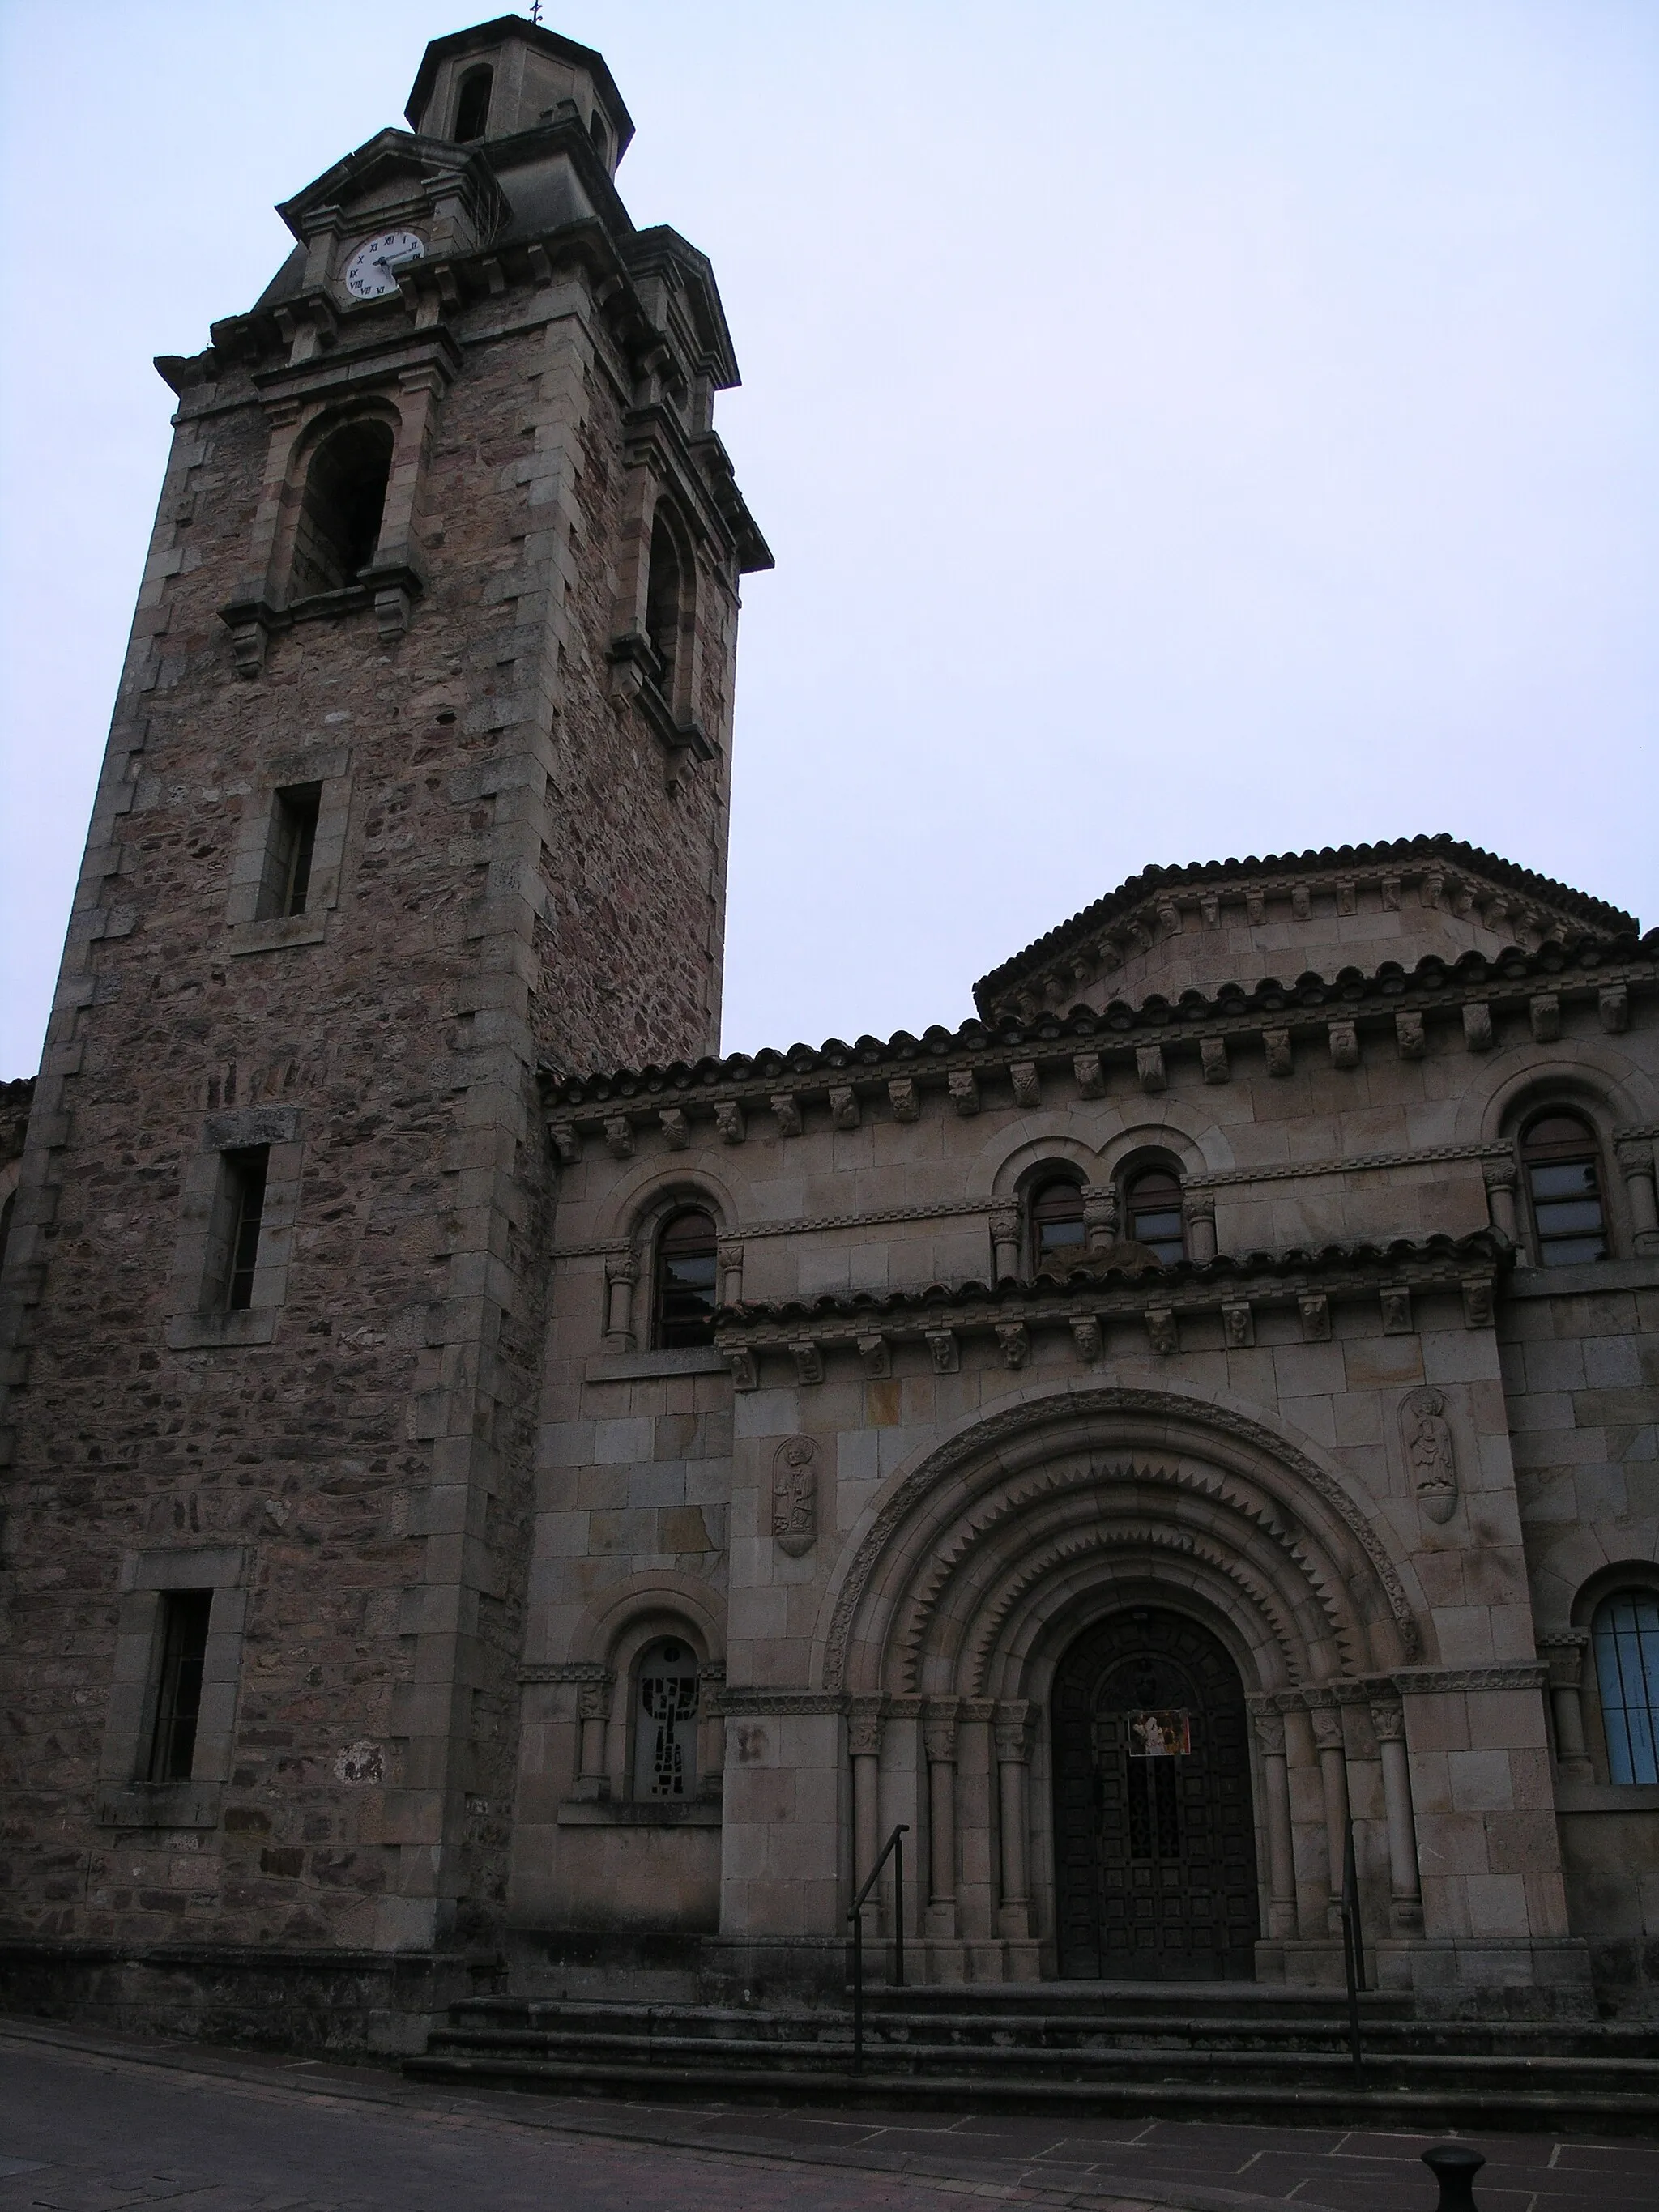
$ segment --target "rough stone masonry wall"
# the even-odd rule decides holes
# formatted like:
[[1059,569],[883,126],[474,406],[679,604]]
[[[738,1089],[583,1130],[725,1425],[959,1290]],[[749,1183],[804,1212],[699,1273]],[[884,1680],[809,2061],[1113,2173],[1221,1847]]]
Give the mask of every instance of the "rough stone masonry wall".
[[[528,1381],[539,1335],[540,1160],[530,1045],[509,1036],[533,996],[540,1048],[568,1059],[686,1053],[702,1040],[678,1012],[702,994],[651,966],[662,945],[708,945],[708,868],[723,833],[723,797],[712,778],[672,814],[648,746],[599,703],[600,606],[590,608],[577,672],[562,665],[571,815],[605,793],[610,830],[635,841],[608,862],[541,838],[554,881],[577,884],[617,998],[644,1025],[555,985],[525,955],[523,844],[549,735],[523,708],[550,686],[514,668],[548,650],[556,573],[588,567],[589,552],[533,542],[537,486],[568,505],[565,447],[549,430],[549,363],[570,390],[568,337],[535,325],[477,349],[441,406],[420,503],[428,585],[407,636],[387,648],[366,612],[279,634],[256,682],[237,680],[216,609],[232,595],[264,462],[266,425],[240,371],[191,390],[170,463],[51,1036],[27,1231],[11,1285],[25,1308],[11,1405],[6,1861],[0,1868],[12,1928],[40,1935],[355,1946],[487,1933],[502,1891],[526,1510]],[[124,1559],[207,1544],[242,1548],[248,1604],[234,1759],[218,1831],[125,1832],[94,1823],[93,1786],[105,1737]],[[304,1157],[286,1299],[273,1345],[167,1350],[168,1274],[185,1172],[207,1115],[256,1105],[297,1109]],[[350,800],[339,896],[322,944],[230,957],[224,915],[238,825],[260,776],[295,781],[307,747],[349,751]],[[476,1341],[428,1345],[432,1312],[475,1296],[483,1313]],[[653,867],[638,846],[667,820],[681,845]],[[632,929],[617,926],[617,880],[644,886]],[[611,496],[587,526],[614,529],[620,465],[610,459]],[[446,1679],[411,1681],[420,1638]],[[673,878],[696,847],[693,890],[678,908]],[[568,976],[574,954],[556,931],[545,953]],[[467,1747],[463,1767],[443,1767],[447,1737]],[[615,434],[614,402],[592,449]]]

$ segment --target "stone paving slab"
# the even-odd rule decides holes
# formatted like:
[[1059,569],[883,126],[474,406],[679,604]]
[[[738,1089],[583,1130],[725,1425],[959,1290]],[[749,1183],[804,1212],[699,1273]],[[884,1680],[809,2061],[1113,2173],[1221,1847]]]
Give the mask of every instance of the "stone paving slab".
[[[722,2212],[921,2212],[961,2196],[1088,2212],[1433,2212],[1437,2191],[1419,2154],[1441,2136],[1218,2123],[942,2112],[682,2104],[439,2089],[380,2068],[89,2033],[31,2022],[0,2021],[0,2212],[113,2212],[163,2203],[189,2212],[451,2212],[459,2198],[475,2212],[513,2212],[530,2203],[671,2212],[719,2204]],[[1652,2212],[1659,2204],[1659,2142],[1492,2132],[1462,2136],[1486,2154],[1476,2193],[1483,2212]]]

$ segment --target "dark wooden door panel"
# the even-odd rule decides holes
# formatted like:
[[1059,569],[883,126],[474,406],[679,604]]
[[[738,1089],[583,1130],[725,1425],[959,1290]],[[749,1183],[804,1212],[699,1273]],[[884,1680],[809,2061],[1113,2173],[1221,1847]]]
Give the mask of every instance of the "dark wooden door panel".
[[[1088,1632],[1066,1656],[1057,1674],[1053,1701],[1058,1941],[1061,1973],[1071,1977],[1159,1979],[1250,1978],[1258,1912],[1246,1710],[1238,1672],[1220,1642],[1188,1616],[1149,1607],[1117,1614]],[[1190,1747],[1177,1756],[1141,1756],[1131,1740],[1131,1716],[1150,1712],[1184,1715]]]

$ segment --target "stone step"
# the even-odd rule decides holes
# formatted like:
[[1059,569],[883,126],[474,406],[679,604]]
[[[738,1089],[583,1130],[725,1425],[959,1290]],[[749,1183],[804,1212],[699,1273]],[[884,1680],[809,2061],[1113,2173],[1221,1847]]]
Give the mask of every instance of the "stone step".
[[562,2058],[466,2051],[435,2051],[403,2062],[410,2078],[449,2085],[505,2087],[549,2094],[796,2104],[856,2104],[890,2109],[975,2109],[1205,2118],[1297,2124],[1389,2125],[1406,2128],[1578,2126],[1648,2135],[1657,2130],[1654,2081],[1626,2089],[1529,2081],[1525,2065],[1507,2067],[1505,2080],[1467,2081],[1438,2063],[1421,2085],[1358,2081],[1339,2068],[1330,2079],[1312,2079],[1300,2057],[1266,2081],[1126,2079],[1116,2070],[1085,2080],[1051,2078],[997,2068],[896,2073],[867,2057],[861,2072],[845,2063],[816,2068],[766,2050],[771,2063],[746,2065],[612,2057],[593,2051]]
[[[866,2033],[871,2045],[911,2047],[927,2044],[957,2050],[1084,2051],[1197,2049],[1276,2052],[1348,2051],[1346,2008],[1328,2008],[1287,2020],[1262,2010],[1192,2015],[1173,2008],[1125,2014],[1115,2008],[1052,2014],[1034,2009],[902,2008],[896,1991],[882,2007],[866,2003]],[[771,2046],[837,2045],[851,2039],[850,2011],[795,2012],[594,2000],[542,2002],[481,1997],[453,2006],[442,2039],[465,2043],[484,2033],[495,2042],[550,2034],[639,2037],[655,2044],[673,2037],[720,2045],[733,2039]],[[1362,2033],[1367,2047],[1379,2053],[1403,2049],[1440,2057],[1489,2055],[1511,2062],[1659,2060],[1659,2027],[1583,2023],[1419,2022],[1362,2000]]]
[[[986,2072],[1023,2078],[1142,2080],[1190,2078],[1273,2082],[1291,2069],[1299,2079],[1332,2080],[1352,2071],[1348,2051],[1302,2051],[1290,2054],[1234,2048],[1188,2049],[1123,2045],[1111,2050],[1051,2049],[1025,2044],[991,2046],[887,2039],[866,2033],[866,2065],[884,2075]],[[727,2068],[775,2069],[781,2060],[806,2074],[846,2067],[852,2049],[851,2027],[788,2044],[733,2033],[720,2039],[668,2033],[599,2033],[588,2026],[571,2024],[535,2031],[494,2031],[478,2027],[453,2027],[434,2033],[428,2055],[566,2063],[612,2063],[675,2068],[715,2063]],[[1614,2057],[1541,2058],[1470,2053],[1455,2062],[1462,2084],[1641,2093],[1659,2100],[1659,2060]],[[1446,2069],[1444,2055],[1395,2049],[1368,2053],[1367,2063],[1380,2081],[1401,2087],[1432,2080]]]

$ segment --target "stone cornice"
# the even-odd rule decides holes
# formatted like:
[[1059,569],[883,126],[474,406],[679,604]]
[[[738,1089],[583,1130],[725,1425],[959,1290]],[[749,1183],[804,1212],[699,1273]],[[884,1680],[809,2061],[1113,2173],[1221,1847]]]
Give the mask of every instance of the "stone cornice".
[[1103,1352],[1102,1324],[1113,1320],[1144,1322],[1154,1353],[1176,1353],[1182,1319],[1218,1314],[1231,1348],[1254,1344],[1256,1316],[1271,1309],[1294,1312],[1305,1340],[1321,1341],[1330,1334],[1329,1307],[1335,1301],[1377,1301],[1384,1334],[1413,1332],[1413,1297],[1432,1293],[1460,1297],[1466,1328],[1491,1327],[1497,1285],[1513,1255],[1494,1231],[1464,1237],[1248,1255],[1141,1267],[1079,1267],[1063,1278],[932,1285],[923,1289],[742,1304],[719,1309],[714,1339],[730,1361],[738,1389],[757,1388],[761,1356],[790,1359],[802,1386],[822,1382],[827,1354],[854,1354],[870,1374],[884,1372],[895,1344],[925,1344],[938,1371],[953,1370],[963,1337],[994,1335],[1009,1367],[1022,1368],[1030,1359],[1031,1331],[1068,1329],[1079,1359],[1091,1364]]
[[751,1118],[766,1133],[799,1134],[804,1108],[828,1109],[836,1127],[855,1127],[864,1115],[913,1121],[924,1110],[972,1115],[988,1103],[1041,1104],[1045,1093],[1065,1103],[1132,1087],[1149,1092],[1233,1079],[1232,1054],[1263,1054],[1270,1075],[1291,1074],[1298,1055],[1316,1054],[1338,1069],[1355,1069],[1376,1053],[1423,1057],[1431,1030],[1450,1032],[1455,1048],[1478,1053],[1497,1048],[1504,1021],[1534,1023],[1535,1002],[1589,1007],[1611,1034],[1628,1026],[1632,999],[1659,987],[1659,930],[1644,937],[1510,950],[1493,961],[1471,951],[1452,966],[1430,957],[1411,971],[1389,962],[1370,975],[1346,969],[1332,982],[1310,974],[1291,986],[1268,979],[1250,990],[1223,988],[1212,1000],[1192,990],[1174,1005],[1155,994],[1136,1007],[1123,1002],[1030,1021],[967,1022],[959,1028],[790,1048],[580,1076],[542,1069],[545,1116],[561,1157],[574,1158],[590,1135],[631,1149],[635,1135],[663,1127],[672,1147],[686,1144],[690,1120],[720,1117],[720,1141],[740,1142]]

